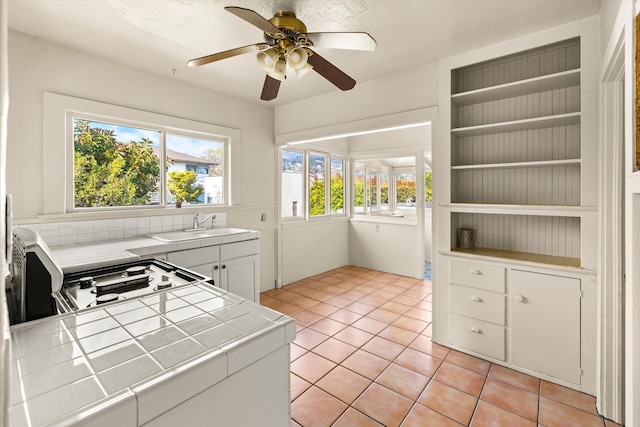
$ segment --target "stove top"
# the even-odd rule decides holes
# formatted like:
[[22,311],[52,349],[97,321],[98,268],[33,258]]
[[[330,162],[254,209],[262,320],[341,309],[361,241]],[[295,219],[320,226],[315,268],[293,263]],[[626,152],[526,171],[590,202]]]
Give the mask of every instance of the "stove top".
[[207,282],[213,284],[213,281],[209,278],[161,260],[149,259],[82,271],[65,275],[63,280],[62,289],[55,295],[60,312],[67,312],[144,295],[166,289],[196,282]]

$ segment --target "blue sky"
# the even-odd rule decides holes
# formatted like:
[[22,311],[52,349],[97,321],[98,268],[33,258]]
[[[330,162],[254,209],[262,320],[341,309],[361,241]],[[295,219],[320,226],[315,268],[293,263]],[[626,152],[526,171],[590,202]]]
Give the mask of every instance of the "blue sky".
[[[145,138],[149,139],[155,146],[159,146],[161,133],[159,131],[136,128],[105,123],[101,122],[89,121],[90,126],[96,128],[98,127],[104,129],[114,131],[117,140],[122,142],[139,141]],[[205,150],[211,148],[222,148],[223,144],[219,142],[179,136],[168,134],[167,141],[167,149],[191,155],[197,157]]]

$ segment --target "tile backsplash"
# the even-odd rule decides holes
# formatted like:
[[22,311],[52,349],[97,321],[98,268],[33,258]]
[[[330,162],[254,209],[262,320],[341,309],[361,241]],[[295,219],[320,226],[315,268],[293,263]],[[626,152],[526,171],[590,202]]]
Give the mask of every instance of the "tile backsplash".
[[[149,234],[183,230],[193,227],[193,215],[173,215],[126,218],[118,218],[99,220],[73,221],[54,223],[13,224],[14,227],[29,228],[37,232],[46,242],[50,247],[55,246],[90,243],[144,236]],[[216,212],[215,227],[224,227],[228,224],[226,212]],[[203,226],[210,227],[209,219]],[[204,219],[208,214],[202,214],[199,218]]]

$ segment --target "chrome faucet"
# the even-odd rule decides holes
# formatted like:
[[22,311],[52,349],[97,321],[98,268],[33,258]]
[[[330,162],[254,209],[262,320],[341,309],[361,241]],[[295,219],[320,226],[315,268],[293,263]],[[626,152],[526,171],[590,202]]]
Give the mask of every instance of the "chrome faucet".
[[205,217],[202,221],[199,221],[199,219],[200,213],[196,213],[193,218],[193,230],[200,229],[200,228],[207,220],[211,219],[211,229],[215,229],[215,223],[216,215],[214,214],[209,215]]

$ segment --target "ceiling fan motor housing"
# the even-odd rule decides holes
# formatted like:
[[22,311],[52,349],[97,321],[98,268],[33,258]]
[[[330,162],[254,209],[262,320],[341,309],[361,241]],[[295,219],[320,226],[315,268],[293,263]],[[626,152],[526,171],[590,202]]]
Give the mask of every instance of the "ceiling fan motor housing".
[[[268,21],[270,22],[279,29],[291,40],[296,40],[299,34],[307,34],[307,29],[304,23],[298,19],[296,17],[295,13],[288,11],[279,11]],[[277,39],[279,35],[266,34],[269,36]]]

